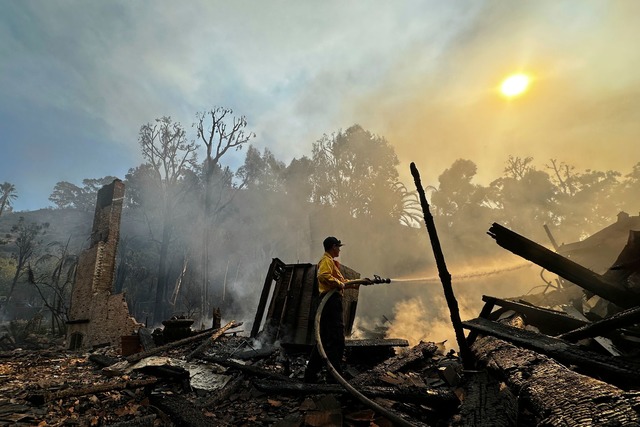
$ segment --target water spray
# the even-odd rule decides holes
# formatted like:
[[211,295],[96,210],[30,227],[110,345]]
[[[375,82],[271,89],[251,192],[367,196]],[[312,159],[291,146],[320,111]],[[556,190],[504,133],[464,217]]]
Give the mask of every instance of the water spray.
[[[457,281],[473,279],[500,274],[517,270],[534,265],[533,263],[528,262],[524,263],[521,263],[511,266],[489,270],[473,271],[475,272],[452,275],[451,277]],[[436,276],[431,276],[427,277],[409,277],[388,279],[394,282],[401,282],[405,283],[416,282],[428,283],[433,282],[440,282],[440,277]]]

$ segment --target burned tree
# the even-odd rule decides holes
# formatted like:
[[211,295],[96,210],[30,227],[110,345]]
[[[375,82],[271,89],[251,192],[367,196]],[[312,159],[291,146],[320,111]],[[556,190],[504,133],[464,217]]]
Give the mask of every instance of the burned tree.
[[[202,314],[207,310],[209,282],[210,244],[210,227],[207,221],[223,209],[231,200],[233,196],[224,197],[224,189],[231,188],[232,172],[227,168],[222,168],[220,162],[223,156],[231,149],[239,150],[256,135],[252,132],[246,132],[247,121],[244,116],[236,117],[232,116],[233,110],[226,108],[218,107],[206,112],[198,113],[196,126],[198,138],[206,145],[206,156],[203,167],[204,177],[204,191],[203,212],[204,224],[202,256]],[[209,125],[204,122],[210,120]]]
[[136,182],[138,201],[145,214],[153,240],[158,247],[158,257],[153,322],[157,324],[167,317],[169,289],[170,248],[173,242],[176,223],[188,196],[197,188],[198,181],[195,174],[196,160],[196,144],[187,141],[186,134],[180,123],[175,123],[168,117],[163,117],[154,124],[147,124],[141,127],[139,139],[143,156],[147,163],[130,172],[126,179]]

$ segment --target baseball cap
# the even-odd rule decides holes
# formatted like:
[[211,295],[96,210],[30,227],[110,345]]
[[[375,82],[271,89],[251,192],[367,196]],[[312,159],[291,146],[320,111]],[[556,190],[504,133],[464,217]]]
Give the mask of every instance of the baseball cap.
[[329,249],[335,245],[339,246],[343,246],[343,245],[340,240],[335,237],[331,236],[329,237],[328,237],[323,241],[323,245],[325,249]]

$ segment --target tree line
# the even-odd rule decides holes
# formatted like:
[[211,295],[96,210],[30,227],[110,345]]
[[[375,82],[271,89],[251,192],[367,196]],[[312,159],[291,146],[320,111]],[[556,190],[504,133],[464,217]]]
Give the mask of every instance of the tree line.
[[[347,244],[348,262],[366,275],[376,271],[390,277],[422,269],[429,263],[428,242],[421,224],[422,213],[415,192],[400,182],[396,152],[387,140],[357,125],[320,137],[312,146],[311,154],[284,163],[267,148],[260,151],[251,144],[256,136],[250,129],[246,117],[234,115],[231,109],[219,107],[196,114],[193,134],[167,116],[141,126],[138,141],[144,162],[130,169],[124,178],[126,190],[114,291],[125,292],[135,316],[154,325],[178,312],[204,320],[214,307],[226,307],[249,319],[271,258],[278,257],[288,262],[315,262],[321,240],[329,234],[339,235]],[[485,233],[492,222],[500,223],[538,241],[545,239],[543,224],[549,226],[570,242],[580,239],[609,224],[620,210],[637,211],[636,197],[640,188],[640,162],[626,176],[617,171],[577,170],[569,164],[553,159],[538,167],[531,157],[508,156],[502,175],[484,185],[477,183],[477,166],[472,160],[458,159],[439,175],[438,183],[427,188],[432,209],[447,256],[452,262],[478,260],[497,254]],[[31,284],[55,315],[58,331],[62,329],[79,248],[61,240],[46,248],[37,246],[42,233],[54,226],[31,225],[21,221],[4,241],[14,245],[14,274],[5,293],[13,294],[17,283]],[[89,219],[94,209],[97,191],[115,177],[86,178],[80,187],[65,181],[56,183],[50,198],[56,210],[86,212]],[[20,244],[30,239],[19,238],[20,228],[35,227],[29,259],[20,259]],[[244,162],[235,169],[225,164],[230,151],[245,149]],[[8,192],[3,184],[0,200],[3,209],[16,198],[15,188]]]

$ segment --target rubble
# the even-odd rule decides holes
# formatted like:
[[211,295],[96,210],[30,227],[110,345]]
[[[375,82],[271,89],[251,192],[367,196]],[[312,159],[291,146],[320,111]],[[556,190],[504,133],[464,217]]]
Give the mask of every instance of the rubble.
[[[280,348],[266,356],[258,353],[255,358],[233,359],[233,354],[248,338],[223,334],[222,329],[195,334],[191,339],[124,357],[113,347],[101,347],[83,353],[62,348],[42,350],[15,350],[1,354],[0,391],[0,424],[43,426],[65,425],[112,426],[146,425],[150,426],[249,425],[307,426],[324,425],[363,425],[392,425],[379,415],[369,410],[337,384],[306,384],[302,382],[307,354],[289,354]],[[460,373],[462,369],[455,354],[441,354],[435,343],[421,343],[415,347],[374,366],[347,360],[351,371],[360,373],[354,380],[360,390],[381,405],[401,412],[414,425],[449,425],[457,411],[462,390],[445,371],[452,370]],[[206,351],[195,351],[207,342]]]
[[[628,240],[613,264],[602,274],[548,249],[498,224],[493,224],[488,233],[502,247],[559,275],[558,286],[547,286],[541,295],[517,297],[506,300],[484,295],[485,305],[478,318],[462,322],[470,332],[467,338],[477,365],[504,383],[510,395],[517,396],[515,411],[508,419],[520,425],[571,426],[585,425],[592,426],[609,425],[640,426],[640,362],[637,343],[640,295],[634,285],[640,251],[637,244],[636,231],[628,230]],[[598,260],[592,251],[601,249],[593,240],[582,245],[577,244],[567,245],[570,249],[554,246],[577,259]],[[596,239],[614,245],[603,231]],[[619,224],[611,229],[620,234]],[[618,217],[630,220],[627,214]],[[547,307],[535,306],[534,302]]]

